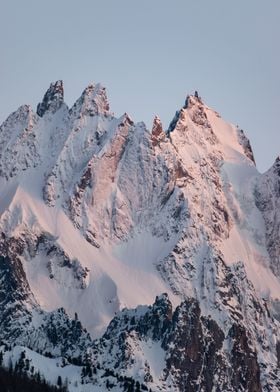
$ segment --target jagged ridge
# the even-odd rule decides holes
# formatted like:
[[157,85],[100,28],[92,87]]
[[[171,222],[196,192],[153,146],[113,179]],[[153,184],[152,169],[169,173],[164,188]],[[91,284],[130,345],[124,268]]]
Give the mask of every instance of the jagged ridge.
[[[90,383],[96,388],[125,390],[138,382],[137,387],[175,391],[194,390],[229,390],[267,391],[280,389],[277,375],[280,360],[279,310],[278,199],[278,162],[263,176],[257,172],[251,146],[243,131],[223,121],[219,115],[206,106],[197,94],[188,96],[184,105],[176,114],[166,133],[156,116],[151,132],[141,123],[135,124],[127,114],[115,119],[110,110],[105,89],[100,85],[89,85],[70,110],[64,102],[63,82],[52,83],[34,114],[30,107],[22,106],[0,126],[0,184],[3,191],[0,205],[1,245],[1,339],[6,345],[6,357],[19,355],[18,345],[29,347],[28,354],[39,370],[45,371],[34,351],[73,363],[70,389]],[[51,368],[54,360],[45,358]],[[156,295],[156,303],[149,307]]]

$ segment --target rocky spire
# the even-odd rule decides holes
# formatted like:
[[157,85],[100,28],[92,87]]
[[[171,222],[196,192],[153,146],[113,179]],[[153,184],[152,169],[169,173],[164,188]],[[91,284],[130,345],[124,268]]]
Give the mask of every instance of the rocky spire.
[[157,145],[160,141],[164,140],[166,136],[164,131],[163,130],[162,124],[160,118],[157,116],[156,115],[153,122],[152,133],[152,142],[153,146]]
[[60,108],[64,101],[64,94],[63,81],[59,80],[58,82],[52,83],[47,91],[44,96],[42,102],[38,104],[37,109],[37,114],[41,117],[43,117],[46,112],[50,110],[53,114],[54,113]]

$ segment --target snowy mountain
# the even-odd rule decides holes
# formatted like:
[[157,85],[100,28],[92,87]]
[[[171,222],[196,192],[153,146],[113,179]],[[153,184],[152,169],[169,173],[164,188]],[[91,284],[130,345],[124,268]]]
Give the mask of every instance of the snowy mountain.
[[163,130],[160,118],[156,117],[151,131],[142,123],[134,123],[127,113],[117,119],[110,111],[105,88],[99,84],[89,85],[70,110],[64,101],[63,83],[59,81],[50,86],[35,114],[30,106],[23,105],[0,126],[0,282],[0,336],[4,365],[15,364],[21,359],[21,368],[31,377],[38,371],[49,382],[55,384],[58,377],[67,382],[69,391],[141,391],[280,391],[280,214],[280,163],[279,158],[268,172],[261,174],[257,171],[250,143],[241,129],[227,123],[195,94],[187,97],[184,106],[177,111],[167,131]]

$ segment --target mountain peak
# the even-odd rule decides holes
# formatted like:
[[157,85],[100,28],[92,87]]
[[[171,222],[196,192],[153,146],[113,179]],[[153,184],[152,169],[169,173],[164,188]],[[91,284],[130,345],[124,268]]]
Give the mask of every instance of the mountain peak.
[[202,100],[197,91],[195,91],[194,94],[188,95],[187,95],[184,106],[183,107],[184,109],[189,108],[193,106],[198,103],[201,104],[203,104]]
[[75,113],[77,114],[89,116],[94,116],[99,114],[108,115],[110,114],[109,110],[110,110],[105,87],[98,83],[99,84],[89,84],[84,90],[80,98],[76,101],[71,110],[71,113]]
[[60,108],[64,101],[64,94],[63,81],[59,80],[53,83],[52,83],[47,91],[44,96],[42,102],[38,104],[37,109],[37,114],[41,117],[43,117],[46,112],[50,110],[53,114],[54,113]]
[[33,126],[34,118],[34,113],[31,106],[29,105],[21,105],[15,112],[11,113],[5,121],[0,127],[0,129],[2,133],[2,140],[1,140],[3,143],[3,135],[4,129],[7,129],[7,137],[10,138],[11,136],[11,129],[16,129],[20,130],[23,128],[29,128]]
[[186,109],[190,109],[193,107],[197,107],[200,109],[198,110],[203,110],[203,106],[204,106],[203,102],[197,91],[195,91],[194,94],[188,94],[186,97],[185,102],[183,106],[180,110],[177,110],[173,118],[168,127],[167,132],[168,135],[174,130],[180,118],[180,116],[184,116],[184,112]]

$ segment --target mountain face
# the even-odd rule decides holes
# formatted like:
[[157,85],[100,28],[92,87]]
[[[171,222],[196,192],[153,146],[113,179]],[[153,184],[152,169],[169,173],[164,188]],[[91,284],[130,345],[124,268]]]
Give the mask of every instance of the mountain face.
[[272,168],[262,175],[257,171],[251,146],[243,131],[226,122],[214,111],[205,105],[197,94],[188,96],[183,106],[175,115],[167,131],[163,130],[160,119],[156,116],[151,131],[142,123],[135,123],[126,113],[118,119],[111,114],[105,88],[98,84],[88,86],[70,110],[64,101],[63,82],[52,83],[35,112],[26,104],[9,116],[0,128],[0,336],[4,366],[19,364],[31,378],[38,371],[49,382],[55,384],[58,378],[67,383],[70,391],[244,391],[280,391],[280,161],[278,157]]

